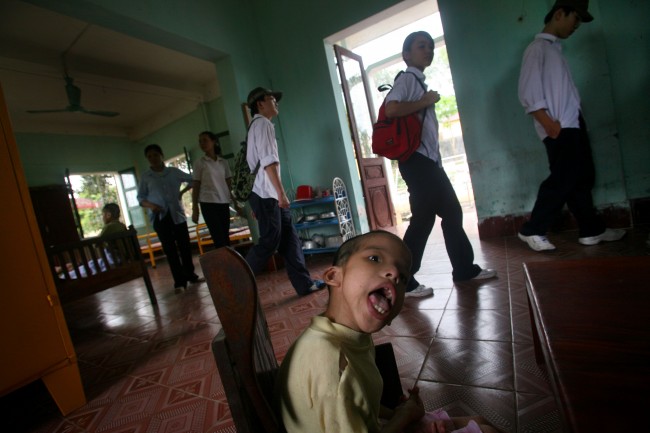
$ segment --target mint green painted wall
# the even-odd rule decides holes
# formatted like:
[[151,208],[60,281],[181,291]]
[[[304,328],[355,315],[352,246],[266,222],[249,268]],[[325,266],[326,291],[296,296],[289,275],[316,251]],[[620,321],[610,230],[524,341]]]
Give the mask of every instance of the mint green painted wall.
[[[194,112],[137,142],[132,142],[124,138],[108,137],[18,133],[16,137],[27,180],[28,186],[39,186],[51,184],[63,184],[65,169],[69,169],[71,173],[108,172],[133,167],[139,172],[148,167],[143,151],[147,144],[155,143],[160,145],[167,158],[182,154],[185,145],[194,161],[203,154],[198,145],[198,134],[205,130],[220,132],[227,130],[224,114],[223,103],[218,99]],[[231,147],[230,140],[226,137],[222,142],[225,154]]]
[[136,166],[132,153],[132,144],[124,139],[109,137],[79,136],[46,134],[38,134],[16,133],[16,139],[27,182],[30,187],[57,184],[64,184],[65,168],[69,169],[72,174],[115,171]]
[[[545,149],[534,132],[531,118],[524,113],[516,94],[521,57],[526,46],[543,27],[543,19],[553,1],[522,2],[515,0],[492,1],[476,0],[438,0],[442,18],[463,130],[464,140],[473,183],[479,220],[494,216],[523,214],[532,209],[539,184],[548,174]],[[564,42],[564,49],[582,98],[583,112],[589,128],[597,174],[594,198],[596,206],[612,205],[626,207],[629,198],[648,196],[648,140],[650,136],[649,105],[640,99],[648,96],[648,28],[640,17],[648,17],[648,3],[629,1],[613,4],[597,0],[590,2],[590,10],[595,17],[593,22],[584,25],[570,38]],[[628,82],[626,67],[630,68],[634,59],[633,83]],[[625,38],[616,31],[624,28]],[[606,11],[600,11],[601,4],[606,4]]]
[[335,176],[341,177],[351,193],[353,209],[357,211],[355,217],[363,231],[368,230],[364,205],[342,100],[341,91],[335,74],[332,47],[324,44],[325,38],[381,11],[393,5],[398,1],[355,1],[333,0],[325,2],[299,2],[291,1],[273,2],[254,0],[259,29],[264,41],[264,53],[272,86],[284,92],[277,129],[280,145],[289,160],[283,162],[283,176],[287,188],[295,188],[302,184],[329,186]]
[[613,88],[616,128],[619,134],[622,152],[625,182],[629,198],[650,197],[650,104],[647,100],[650,96],[650,27],[647,22],[650,15],[650,2],[646,1],[627,0],[607,1],[599,0],[600,16],[607,18],[603,20],[602,28],[605,38],[605,45]]

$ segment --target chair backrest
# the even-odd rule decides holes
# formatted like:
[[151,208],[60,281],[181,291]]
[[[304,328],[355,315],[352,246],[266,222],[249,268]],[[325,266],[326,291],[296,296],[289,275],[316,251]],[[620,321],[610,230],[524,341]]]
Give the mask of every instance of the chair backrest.
[[235,250],[229,247],[222,247],[200,256],[200,263],[223,329],[213,340],[212,348],[233,419],[238,433],[255,432],[275,433],[284,431],[273,412],[271,405],[275,378],[278,367],[271,341],[266,320],[260,304],[254,275],[247,263]]

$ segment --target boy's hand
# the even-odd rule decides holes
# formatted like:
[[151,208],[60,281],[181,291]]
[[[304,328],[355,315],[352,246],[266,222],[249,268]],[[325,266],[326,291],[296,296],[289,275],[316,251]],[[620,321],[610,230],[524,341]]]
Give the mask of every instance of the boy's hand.
[[437,91],[429,90],[424,94],[422,99],[426,101],[427,102],[427,106],[433,105],[439,101],[440,100],[440,96],[438,92]]
[[408,390],[410,395],[406,401],[396,408],[396,411],[403,412],[410,420],[412,422],[420,420],[425,414],[423,402],[419,396],[419,388],[415,387],[412,389]]
[[193,208],[192,217],[192,221],[196,224],[198,224],[199,218],[199,209],[197,208]]
[[287,196],[285,192],[283,191],[281,195],[279,197],[278,204],[280,208],[289,209],[290,207],[290,203]]
[[551,118],[546,109],[540,109],[530,113],[542,126],[547,134],[550,138],[555,139],[559,136],[561,129],[561,125],[559,121],[555,119]]
[[561,129],[561,125],[559,121],[555,120],[553,121],[543,125],[545,130],[547,134],[550,138],[555,139],[560,135]]

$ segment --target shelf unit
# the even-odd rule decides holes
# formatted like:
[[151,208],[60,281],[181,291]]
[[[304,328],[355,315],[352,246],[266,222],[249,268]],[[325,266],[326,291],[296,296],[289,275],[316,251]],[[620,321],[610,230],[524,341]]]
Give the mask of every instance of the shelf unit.
[[[305,234],[307,238],[311,239],[310,234],[319,229],[332,232],[332,227],[338,226],[338,230],[335,234],[341,236],[344,241],[354,236],[354,224],[345,185],[340,178],[335,178],[333,182],[332,195],[308,200],[293,201],[289,206],[294,212],[295,221],[294,225],[302,240]],[[331,218],[318,219],[313,221],[304,221],[308,209],[317,210],[316,214],[336,210],[336,216]],[[319,247],[310,249],[303,249],[303,254],[314,254],[335,252],[339,247]]]

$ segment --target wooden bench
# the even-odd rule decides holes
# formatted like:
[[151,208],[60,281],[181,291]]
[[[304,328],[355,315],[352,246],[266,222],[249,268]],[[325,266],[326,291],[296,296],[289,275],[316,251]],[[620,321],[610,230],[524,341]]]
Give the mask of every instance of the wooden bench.
[[650,326],[647,321],[650,308],[650,291],[648,281],[650,266],[650,256],[636,257],[614,257],[556,261],[530,262],[524,263],[525,276],[533,329],[533,337],[537,360],[546,364],[550,380],[566,432],[627,431],[641,431],[647,428],[643,414],[650,408]]
[[155,253],[161,251],[162,251],[162,245],[158,238],[156,232],[138,235],[138,239],[140,246],[141,253],[148,255],[152,268],[156,268],[155,257]]
[[[230,246],[236,249],[242,247],[252,245],[252,237],[248,226],[242,227],[232,227],[229,232]],[[205,252],[203,247],[214,244],[209,231],[205,223],[202,223],[195,226],[195,234],[193,237],[197,242],[200,254],[202,256]]]
[[60,300],[64,302],[73,300],[105,290],[136,278],[143,278],[150,299],[152,304],[158,304],[153,288],[142,254],[136,230],[131,226],[128,231],[101,237],[85,239],[74,243],[52,246],[46,249],[49,262]]

